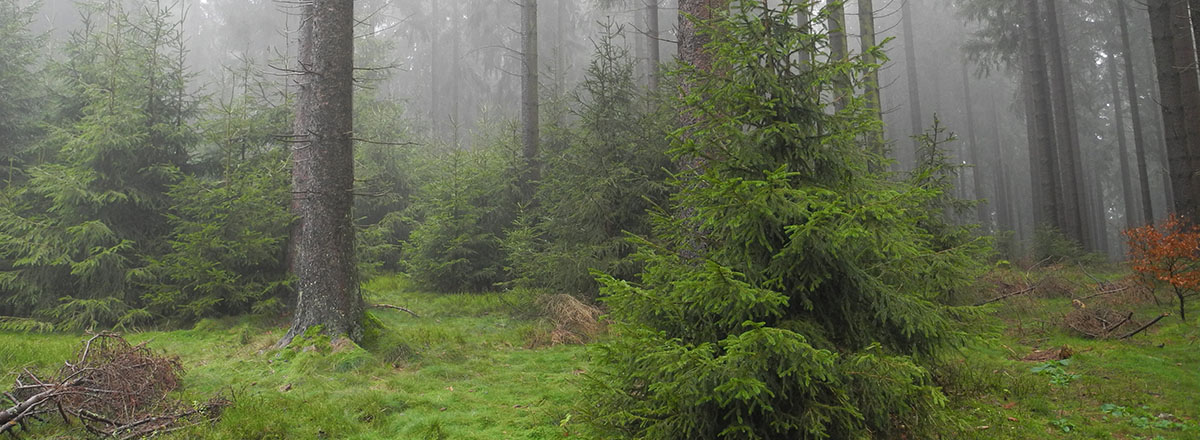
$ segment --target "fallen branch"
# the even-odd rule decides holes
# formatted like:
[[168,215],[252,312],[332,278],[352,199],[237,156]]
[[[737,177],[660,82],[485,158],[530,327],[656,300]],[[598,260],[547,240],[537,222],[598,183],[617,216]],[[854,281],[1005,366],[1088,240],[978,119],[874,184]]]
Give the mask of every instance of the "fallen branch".
[[987,300],[974,304],[974,306],[980,306],[999,301],[1015,296],[1030,292],[1034,290],[1038,285],[1032,285],[1022,290],[1002,295],[998,297]]
[[407,313],[411,315],[416,318],[419,318],[419,315],[412,311],[404,307],[394,305],[386,304],[374,304],[370,307],[379,308],[399,310]]
[[1164,313],[1148,323],[1137,329],[1117,339],[1126,339],[1131,337],[1145,330],[1159,321],[1164,318],[1170,315],[1170,313]]
[[1079,300],[1085,300],[1104,295],[1121,292],[1129,289],[1129,286],[1125,286],[1119,288],[1102,291],[1080,298],[1076,298]]

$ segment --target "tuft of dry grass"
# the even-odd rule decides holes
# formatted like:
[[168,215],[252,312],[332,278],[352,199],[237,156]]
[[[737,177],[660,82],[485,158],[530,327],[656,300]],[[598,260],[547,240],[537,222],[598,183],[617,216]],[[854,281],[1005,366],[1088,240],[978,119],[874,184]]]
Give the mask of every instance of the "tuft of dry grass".
[[550,346],[564,344],[580,344],[588,342],[605,331],[606,325],[599,319],[603,312],[597,307],[586,303],[569,294],[546,294],[538,296],[535,302],[543,318],[553,325],[553,329],[535,334],[530,337],[530,347]]

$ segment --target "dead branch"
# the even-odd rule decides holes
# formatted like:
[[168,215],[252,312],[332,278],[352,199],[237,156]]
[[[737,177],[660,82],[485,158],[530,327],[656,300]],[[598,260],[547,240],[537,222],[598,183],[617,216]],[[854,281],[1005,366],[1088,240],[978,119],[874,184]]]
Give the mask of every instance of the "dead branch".
[[1125,335],[1118,338],[1119,339],[1126,339],[1131,337],[1147,329],[1162,319],[1170,315],[1170,313],[1163,313],[1158,317],[1139,328]]
[[416,318],[420,318],[417,314],[410,310],[404,307],[387,304],[374,304],[370,306],[376,308],[381,308],[399,310],[407,313],[411,315]]
[[1101,291],[1081,298],[1076,298],[1079,300],[1085,300],[1100,296],[1121,292],[1129,289],[1129,286],[1124,286],[1119,288]]
[[987,300],[973,304],[976,306],[980,306],[999,301],[1015,296],[1030,292],[1034,290],[1038,285],[1032,285],[1024,289],[1014,292],[1002,295],[998,297]]
[[97,333],[84,342],[73,362],[63,361],[63,367],[54,376],[40,376],[26,369],[16,379],[11,392],[3,393],[14,405],[0,411],[0,433],[7,432],[12,436],[14,425],[26,429],[25,419],[46,422],[37,415],[58,413],[65,424],[69,425],[76,418],[85,430],[97,436],[109,438],[137,438],[194,425],[203,421],[214,420],[229,402],[223,399],[214,399],[201,408],[190,408],[167,396],[181,385],[182,367],[176,358],[153,353],[145,344],[131,345],[115,333]]

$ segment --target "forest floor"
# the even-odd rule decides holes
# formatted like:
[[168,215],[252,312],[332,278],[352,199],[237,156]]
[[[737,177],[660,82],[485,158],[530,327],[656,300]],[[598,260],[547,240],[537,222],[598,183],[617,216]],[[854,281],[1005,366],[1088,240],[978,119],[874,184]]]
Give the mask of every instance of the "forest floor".
[[[577,436],[582,428],[576,408],[587,399],[578,392],[589,371],[587,349],[580,345],[546,345],[554,326],[537,309],[532,295],[518,292],[486,294],[438,295],[408,291],[400,277],[382,277],[366,284],[369,301],[413,308],[419,318],[394,310],[372,309],[388,331],[367,350],[317,339],[299,344],[300,350],[270,348],[282,335],[284,323],[252,318],[204,320],[189,330],[132,332],[124,336],[132,343],[146,342],[152,349],[179,356],[186,371],[179,399],[199,403],[219,394],[234,401],[215,425],[204,425],[174,434],[177,438],[230,439],[547,439]],[[998,268],[981,280],[979,290],[958,300],[972,302],[1036,286],[1030,292],[992,303],[971,330],[972,340],[939,369],[939,377],[952,379],[950,408],[963,424],[952,438],[1007,439],[1066,438],[1129,439],[1200,439],[1200,318],[1200,307],[1191,307],[1187,323],[1172,314],[1144,332],[1125,340],[1097,340],[1084,337],[1063,325],[1074,299],[1124,287],[1118,280],[1118,269],[1051,267],[1029,272]],[[80,346],[81,335],[0,332],[0,384],[10,384],[21,369],[53,372]],[[1136,314],[1134,320],[1145,323],[1164,312],[1175,312],[1175,303],[1160,292],[1161,305],[1132,287],[1084,300],[1084,308],[1106,307]],[[36,423],[21,438],[88,438],[81,430]],[[1067,346],[1073,354],[1065,361],[1022,361],[1030,352]]]

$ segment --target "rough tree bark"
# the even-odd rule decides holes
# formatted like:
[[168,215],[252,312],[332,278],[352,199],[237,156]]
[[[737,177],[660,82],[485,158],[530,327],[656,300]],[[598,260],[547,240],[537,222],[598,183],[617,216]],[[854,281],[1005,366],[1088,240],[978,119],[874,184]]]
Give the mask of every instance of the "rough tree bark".
[[360,340],[363,334],[362,319],[364,307],[358,284],[354,248],[355,237],[351,214],[354,175],[352,131],[353,35],[353,0],[313,0],[304,10],[300,40],[299,75],[297,81],[299,88],[295,114],[292,155],[292,208],[298,219],[294,236],[292,268],[297,277],[297,304],[292,326],[280,343],[285,345],[309,329],[319,327],[327,334],[348,336],[353,340]]
[[1057,178],[1055,171],[1058,167],[1053,123],[1054,117],[1050,101],[1050,89],[1042,38],[1038,0],[1023,0],[1026,31],[1023,36],[1024,65],[1026,82],[1025,90],[1027,102],[1026,122],[1031,126],[1030,158],[1032,193],[1034,205],[1033,221],[1034,227],[1047,226],[1059,226],[1057,219],[1059,191],[1055,190]]
[[523,154],[528,170],[522,182],[528,195],[532,196],[532,185],[539,177],[537,158],[539,146],[539,111],[537,25],[537,0],[524,0],[521,5],[522,17],[522,44],[523,64],[522,87],[522,109],[521,113]]
[[1141,219],[1143,224],[1152,224],[1154,220],[1146,154],[1146,145],[1138,95],[1129,32],[1129,28],[1125,5],[1122,0],[1116,0],[1116,7],[1119,21],[1126,86],[1133,132],[1134,149],[1136,154],[1138,177],[1141,193]]
[[1195,174],[1196,155],[1189,141],[1184,105],[1186,89],[1191,88],[1187,83],[1195,83],[1194,76],[1189,82],[1186,67],[1179,62],[1185,59],[1182,55],[1194,52],[1190,46],[1192,33],[1189,26],[1187,32],[1176,32],[1188,16],[1179,17],[1180,8],[1178,0],[1149,0],[1147,4],[1151,27],[1159,89],[1159,94],[1164,136],[1168,158],[1170,179],[1174,197],[1174,211],[1192,218],[1200,211],[1200,191]]

